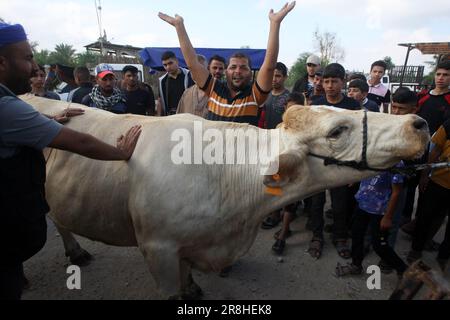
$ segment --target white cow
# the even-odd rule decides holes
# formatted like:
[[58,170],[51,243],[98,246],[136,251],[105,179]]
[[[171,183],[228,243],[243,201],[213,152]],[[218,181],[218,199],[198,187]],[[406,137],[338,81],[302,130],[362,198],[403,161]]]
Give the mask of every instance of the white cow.
[[[255,239],[261,222],[271,211],[325,189],[355,182],[376,173],[368,170],[361,171],[338,165],[324,166],[324,162],[308,153],[334,157],[339,160],[360,160],[363,146],[363,111],[341,111],[328,107],[305,107],[295,106],[288,109],[279,128],[279,175],[260,175],[261,165],[175,165],[171,159],[172,150],[179,143],[171,141],[171,135],[177,128],[193,134],[194,121],[200,121],[205,129],[212,128],[220,131],[244,129],[261,130],[245,124],[209,121],[190,115],[180,115],[162,118],[130,115],[116,115],[100,110],[86,108],[86,114],[72,119],[67,127],[93,135],[113,145],[117,136],[136,124],[142,124],[142,133],[133,156],[129,162],[108,162],[92,160],[68,152],[52,150],[47,165],[47,196],[51,209],[50,215],[60,231],[63,238],[67,255],[75,262],[87,257],[70,232],[115,246],[139,246],[158,286],[165,295],[188,297],[201,294],[200,288],[192,281],[191,268],[207,271],[218,271],[231,264],[248,251]],[[423,153],[429,138],[426,122],[415,115],[397,116],[375,113],[368,113],[367,160],[372,168],[389,168],[402,159],[416,158]],[[26,96],[22,98],[45,114],[55,114],[67,107],[67,103]],[[281,187],[282,194],[278,196],[267,193],[266,186]]]

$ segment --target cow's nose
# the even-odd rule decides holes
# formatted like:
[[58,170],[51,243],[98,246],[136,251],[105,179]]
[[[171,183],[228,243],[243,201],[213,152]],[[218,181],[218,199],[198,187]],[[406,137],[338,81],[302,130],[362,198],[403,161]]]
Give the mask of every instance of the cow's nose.
[[413,124],[414,128],[418,129],[419,130],[425,129],[427,126],[427,122],[423,119],[418,119],[414,120]]

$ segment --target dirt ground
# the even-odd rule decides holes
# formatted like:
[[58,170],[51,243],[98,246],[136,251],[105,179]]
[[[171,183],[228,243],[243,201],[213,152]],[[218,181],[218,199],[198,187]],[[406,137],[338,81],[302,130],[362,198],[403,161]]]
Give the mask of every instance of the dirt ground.
[[[292,224],[293,235],[288,239],[282,263],[270,249],[274,241],[273,235],[278,228],[260,231],[250,251],[235,264],[228,278],[222,278],[215,274],[205,274],[194,271],[194,278],[203,290],[205,300],[358,300],[386,300],[392,292],[397,282],[395,273],[381,276],[381,290],[368,290],[366,283],[368,273],[357,277],[337,278],[333,275],[336,262],[347,262],[339,257],[330,239],[329,234],[325,234],[326,240],[322,258],[314,261],[306,252],[311,233],[305,230],[306,217],[301,215]],[[65,256],[62,241],[53,224],[49,221],[47,245],[38,254],[25,263],[25,272],[31,284],[31,288],[24,292],[23,300],[138,300],[163,298],[156,291],[155,284],[141,254],[137,248],[121,248],[109,246],[78,237],[81,246],[92,254],[95,259],[81,271],[81,290],[68,290],[66,284],[69,275],[65,272],[70,263]],[[404,258],[410,247],[410,239],[400,230],[396,250]],[[435,261],[436,252],[424,252],[424,261],[437,270],[439,270]],[[366,268],[378,262],[378,258],[372,251],[363,263]],[[442,228],[435,240],[439,241],[444,237]],[[450,276],[447,271],[446,279],[450,281]]]

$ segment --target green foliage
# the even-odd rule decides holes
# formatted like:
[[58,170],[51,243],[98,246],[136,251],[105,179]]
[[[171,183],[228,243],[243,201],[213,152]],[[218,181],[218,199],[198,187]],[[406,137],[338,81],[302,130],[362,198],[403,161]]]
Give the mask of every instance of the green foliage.
[[299,57],[289,71],[288,78],[286,82],[286,87],[291,88],[292,88],[297,80],[306,75],[306,61],[310,54],[312,53],[306,52],[302,53],[301,53]]
[[81,66],[85,67],[89,64],[94,64],[96,65],[98,63],[100,55],[98,54],[94,54],[90,52],[86,51],[87,52],[76,54],[75,62],[76,60],[76,66]]
[[72,45],[70,45],[62,43],[57,45],[56,46],[54,51],[50,53],[50,58],[49,56],[50,64],[54,63],[58,63],[63,65],[70,66],[72,67],[76,65],[75,60],[75,56],[76,50],[74,50]]
[[76,51],[72,45],[65,44],[63,43],[58,45],[57,44],[53,52],[45,49],[38,50],[38,44],[39,43],[35,42],[30,43],[32,48],[35,60],[39,65],[49,65],[58,63],[64,65],[73,67],[82,66],[87,66],[87,64],[98,64],[98,55],[90,52],[76,53]]
[[34,54],[34,58],[37,64],[43,66],[47,64],[51,64],[49,63],[50,55],[50,51],[46,50],[39,50],[41,51],[36,51]]
[[392,70],[395,66],[394,62],[393,62],[391,57],[389,56],[385,56],[387,57],[384,57],[383,61],[385,62],[387,66],[387,70]]

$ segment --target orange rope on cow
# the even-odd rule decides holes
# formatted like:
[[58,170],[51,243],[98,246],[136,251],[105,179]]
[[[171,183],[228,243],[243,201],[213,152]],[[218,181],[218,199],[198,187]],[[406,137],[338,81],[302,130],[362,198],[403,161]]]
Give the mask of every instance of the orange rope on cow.
[[[282,194],[282,188],[280,187],[266,187],[266,193],[276,196],[281,196]],[[273,180],[278,182],[279,181],[281,180],[281,176],[279,174],[276,174],[272,175]]]

